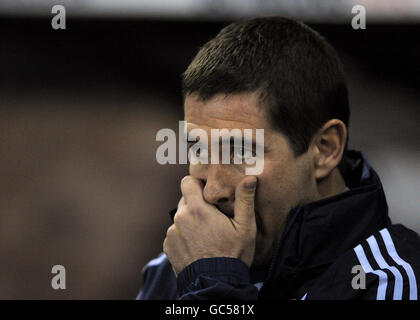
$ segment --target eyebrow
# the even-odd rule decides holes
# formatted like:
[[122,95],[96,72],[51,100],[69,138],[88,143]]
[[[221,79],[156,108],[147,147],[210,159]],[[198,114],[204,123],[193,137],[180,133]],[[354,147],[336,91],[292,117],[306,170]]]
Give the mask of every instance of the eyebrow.
[[[196,137],[192,139],[188,139],[187,142],[188,145],[195,144],[202,144],[199,139],[197,139]],[[258,144],[252,137],[251,143],[252,149],[255,150],[256,150],[257,146],[259,147],[262,145]],[[236,137],[230,137],[229,140],[230,146],[234,146],[235,138]],[[245,145],[245,141],[248,141],[248,139],[244,139],[243,135],[240,139],[241,143],[241,147]],[[221,144],[228,139],[221,137],[220,137],[218,144],[221,145]],[[263,148],[265,154],[267,152],[267,148],[264,143]],[[188,130],[187,135],[189,132]],[[210,143],[211,145],[211,140]]]
[[[252,149],[255,150],[256,150],[257,145],[259,147],[261,147],[261,145],[257,143],[253,138],[251,141]],[[231,136],[229,140],[230,146],[234,146],[235,138]],[[247,139],[245,140],[243,136],[240,140],[241,142],[241,146],[244,146],[246,141],[250,141]],[[228,140],[223,138],[220,140],[219,141],[219,146],[224,141]],[[264,144],[263,149],[265,153],[267,150],[266,146]]]

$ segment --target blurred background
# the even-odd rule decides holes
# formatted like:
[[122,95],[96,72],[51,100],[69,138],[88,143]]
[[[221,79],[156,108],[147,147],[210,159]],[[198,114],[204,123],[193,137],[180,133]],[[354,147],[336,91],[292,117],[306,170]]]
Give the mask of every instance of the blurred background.
[[[134,299],[141,285],[141,270],[145,263],[160,253],[166,229],[170,224],[167,212],[175,206],[179,198],[179,179],[187,173],[187,166],[159,166],[154,153],[160,144],[154,140],[160,128],[176,128],[183,117],[180,90],[180,75],[201,46],[232,20],[270,14],[278,14],[303,20],[324,35],[337,49],[344,63],[348,80],[352,112],[350,130],[350,147],[363,151],[382,179],[387,196],[392,219],[420,232],[419,182],[420,178],[420,108],[419,104],[420,66],[420,1],[332,0],[328,1],[220,0],[147,1],[143,0],[92,0],[86,1],[0,0],[0,299]],[[67,273],[67,290],[51,289],[51,267],[58,264],[65,266]],[[353,30],[351,8],[356,4],[365,5],[367,17],[365,30]],[[66,30],[54,30],[51,26],[53,4],[65,5],[66,11]]]

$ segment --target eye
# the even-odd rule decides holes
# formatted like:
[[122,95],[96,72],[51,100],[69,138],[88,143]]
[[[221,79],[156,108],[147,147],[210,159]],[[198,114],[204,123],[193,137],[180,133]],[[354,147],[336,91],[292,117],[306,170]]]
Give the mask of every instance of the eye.
[[187,147],[189,156],[191,154],[192,157],[201,157],[205,158],[209,156],[209,152],[206,145],[200,142],[200,140],[195,140],[197,141],[188,141]]
[[233,157],[241,160],[250,158],[255,156],[255,152],[251,149],[242,147],[234,147],[233,153]]
[[[191,147],[198,143],[200,141],[196,140],[188,140],[187,145],[188,152],[190,152]],[[199,157],[201,148],[197,150],[196,151],[194,154],[198,155]]]
[[188,149],[192,146],[198,142],[198,140],[188,140],[187,143]]

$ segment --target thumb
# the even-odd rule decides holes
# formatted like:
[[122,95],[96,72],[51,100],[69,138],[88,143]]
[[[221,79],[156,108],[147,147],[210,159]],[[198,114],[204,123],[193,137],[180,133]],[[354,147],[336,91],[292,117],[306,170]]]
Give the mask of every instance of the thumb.
[[256,221],[255,220],[254,203],[256,186],[257,184],[257,178],[254,176],[248,176],[241,181],[236,188],[235,193],[235,201],[234,210],[235,214],[233,219],[240,224],[249,224]]

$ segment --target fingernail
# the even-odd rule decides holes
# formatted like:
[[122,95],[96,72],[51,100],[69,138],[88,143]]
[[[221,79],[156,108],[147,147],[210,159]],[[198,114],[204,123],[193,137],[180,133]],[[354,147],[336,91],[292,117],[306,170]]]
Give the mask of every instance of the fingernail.
[[254,189],[256,186],[256,179],[251,180],[253,181],[249,181],[244,184],[244,187],[247,189]]

